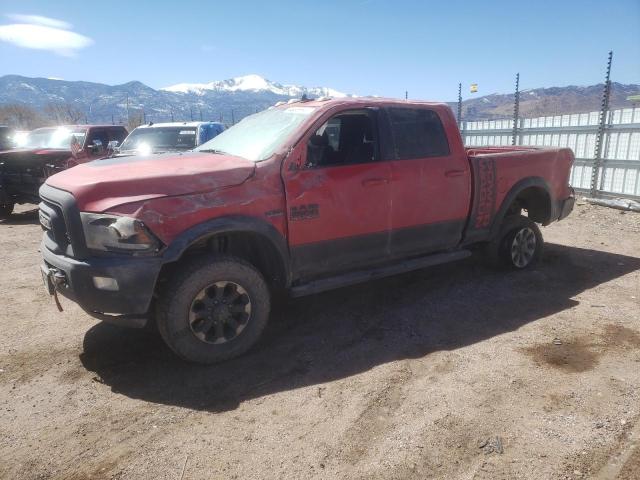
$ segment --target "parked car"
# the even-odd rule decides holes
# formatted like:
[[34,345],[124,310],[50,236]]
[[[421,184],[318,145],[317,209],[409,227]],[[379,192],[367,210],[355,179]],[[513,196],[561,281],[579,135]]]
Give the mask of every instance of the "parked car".
[[11,136],[12,148],[22,148],[27,143],[28,139],[28,134],[31,132],[27,130],[15,130]]
[[142,155],[190,150],[212,139],[224,130],[224,125],[216,122],[173,122],[169,123],[151,123],[138,127],[132,131],[122,144],[116,151],[116,156],[141,154]]
[[97,319],[140,328],[154,318],[165,343],[182,358],[195,362],[210,363],[232,358],[246,351],[258,340],[269,318],[271,295],[282,290],[299,296],[467,257],[473,248],[481,248],[495,261],[516,270],[528,269],[541,257],[543,240],[537,224],[545,225],[566,217],[573,209],[574,193],[568,182],[574,155],[570,149],[517,147],[464,148],[452,110],[445,104],[363,98],[290,103],[252,115],[191,152],[153,158],[139,157],[103,159],[51,176],[41,190],[40,218],[44,229],[42,274],[48,292],[68,296]]
[[67,126],[39,128],[28,133],[21,148],[7,150],[0,152],[0,218],[5,218],[11,215],[15,204],[32,203],[37,204],[39,201],[38,190],[46,178],[55,173],[73,166],[105,156],[108,142],[122,142],[127,135],[127,131],[123,126],[101,125],[71,125]]

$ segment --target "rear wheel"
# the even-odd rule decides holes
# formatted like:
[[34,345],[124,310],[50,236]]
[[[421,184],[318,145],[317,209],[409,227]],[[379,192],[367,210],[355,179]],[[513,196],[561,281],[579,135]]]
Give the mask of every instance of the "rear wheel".
[[238,258],[226,256],[209,256],[197,258],[188,263],[169,281],[158,302],[157,324],[160,334],[172,350],[185,360],[201,363],[214,363],[235,357],[247,351],[259,338],[268,320],[270,305],[269,289],[262,275],[250,264]]
[[6,219],[10,217],[13,212],[14,208],[14,204],[12,203],[8,203],[10,204],[0,204],[0,219]]
[[497,238],[487,246],[487,254],[494,265],[520,270],[528,268],[536,264],[541,256],[543,248],[543,237],[536,223],[527,217],[521,216],[506,218]]

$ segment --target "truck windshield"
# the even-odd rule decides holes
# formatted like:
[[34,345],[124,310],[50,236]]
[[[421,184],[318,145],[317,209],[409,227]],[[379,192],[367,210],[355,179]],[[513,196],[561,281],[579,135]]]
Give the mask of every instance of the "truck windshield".
[[245,158],[252,161],[260,161],[269,157],[279,148],[289,135],[309,117],[315,111],[314,107],[291,106],[287,108],[274,108],[246,117],[237,124],[195,149],[197,151],[208,151],[216,153],[228,154]]
[[145,127],[135,129],[125,140],[121,146],[121,151],[138,150],[150,152],[160,150],[186,150],[193,149],[196,145],[197,127],[175,126],[177,127]]
[[23,147],[29,149],[56,149],[69,150],[71,142],[72,135],[77,139],[78,143],[82,146],[84,142],[86,134],[86,129],[70,129],[63,127],[57,127],[55,128],[43,128],[34,130],[28,134],[24,142]]

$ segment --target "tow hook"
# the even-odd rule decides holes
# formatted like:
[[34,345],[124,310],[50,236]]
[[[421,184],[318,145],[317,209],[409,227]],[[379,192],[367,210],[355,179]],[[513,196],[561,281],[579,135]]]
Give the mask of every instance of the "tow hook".
[[65,273],[57,269],[52,268],[51,270],[50,268],[50,274],[49,274],[52,282],[55,288],[66,285],[67,282]]
[[53,286],[53,295],[56,306],[59,312],[64,311],[58,297],[57,293],[58,287],[65,286],[67,282],[66,276],[64,272],[54,268],[50,268],[48,274],[50,279]]

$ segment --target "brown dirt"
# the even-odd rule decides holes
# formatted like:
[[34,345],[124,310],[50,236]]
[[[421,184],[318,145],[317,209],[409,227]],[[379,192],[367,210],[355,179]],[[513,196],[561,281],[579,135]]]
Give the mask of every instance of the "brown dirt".
[[[0,224],[1,265],[0,361],[0,479],[181,479],[185,479],[234,478],[493,479],[640,478],[640,215],[580,204],[570,218],[542,230],[547,242],[544,258],[535,270],[527,272],[495,272],[473,259],[279,304],[259,346],[241,358],[211,368],[186,364],[175,358],[157,337],[138,331],[121,329],[96,322],[66,300],[60,315],[41,285],[38,247],[41,235],[35,212],[22,208],[14,219]],[[503,454],[485,446],[496,444],[500,436]]]

